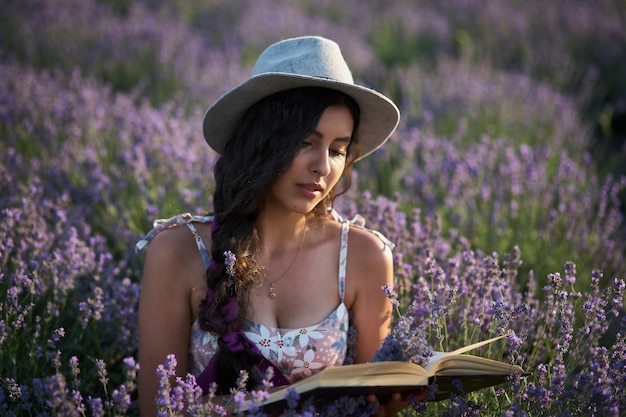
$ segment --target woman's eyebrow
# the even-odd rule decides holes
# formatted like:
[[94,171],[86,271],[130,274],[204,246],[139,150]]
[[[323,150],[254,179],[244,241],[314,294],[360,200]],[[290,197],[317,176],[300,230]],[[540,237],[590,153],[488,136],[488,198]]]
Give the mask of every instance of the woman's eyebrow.
[[[353,140],[352,139],[350,136],[345,136],[347,137],[339,137],[334,139],[334,141],[339,141],[349,143]],[[319,138],[323,138],[324,136],[322,133],[316,130],[315,130],[310,134],[313,134],[319,137]]]
[[350,143],[352,140],[352,138],[350,137],[338,137],[340,138],[336,138],[335,141],[346,142],[344,143],[350,144]]

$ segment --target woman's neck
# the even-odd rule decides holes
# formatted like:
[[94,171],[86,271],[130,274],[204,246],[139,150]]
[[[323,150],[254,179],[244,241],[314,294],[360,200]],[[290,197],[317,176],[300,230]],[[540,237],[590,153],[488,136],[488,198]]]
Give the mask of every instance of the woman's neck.
[[260,243],[259,248],[261,257],[267,259],[271,258],[284,252],[287,252],[299,246],[307,229],[307,215],[292,212],[289,214],[271,215],[271,213],[262,213],[257,219],[255,226],[259,237]]

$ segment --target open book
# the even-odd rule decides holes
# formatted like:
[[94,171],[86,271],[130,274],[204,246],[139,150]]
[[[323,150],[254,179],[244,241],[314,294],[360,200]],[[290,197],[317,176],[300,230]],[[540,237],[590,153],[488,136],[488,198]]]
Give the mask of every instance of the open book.
[[452,392],[462,392],[467,393],[506,382],[511,375],[524,372],[522,367],[465,353],[506,336],[500,336],[463,347],[451,352],[436,352],[424,367],[408,362],[388,361],[332,367],[328,367],[312,376],[288,386],[282,387],[270,393],[269,398],[261,404],[264,411],[273,412],[282,410],[286,405],[285,397],[288,389],[293,389],[299,394],[301,402],[311,397],[316,401],[322,401],[346,395],[352,396],[376,394],[382,403],[394,393],[410,394],[430,386],[434,388],[434,397],[429,401],[438,401],[449,398]]

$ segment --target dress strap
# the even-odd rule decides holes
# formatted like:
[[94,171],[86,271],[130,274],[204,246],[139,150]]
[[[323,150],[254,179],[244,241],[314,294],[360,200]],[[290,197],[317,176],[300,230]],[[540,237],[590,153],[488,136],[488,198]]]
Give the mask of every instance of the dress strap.
[[338,282],[339,288],[339,293],[341,302],[345,301],[344,300],[345,294],[345,285],[346,271],[347,259],[348,239],[350,222],[344,221],[342,225],[340,241],[339,266]]
[[354,226],[372,233],[378,237],[382,242],[392,250],[394,249],[395,243],[391,242],[388,238],[378,231],[365,227],[365,219],[361,215],[357,214],[350,220],[343,218],[337,211],[333,209],[330,214],[331,214],[332,218],[341,223],[348,222],[352,226]]
[[189,228],[193,235],[197,246],[203,261],[206,270],[211,267],[212,263],[211,257],[207,248],[203,240],[193,223],[189,222],[190,223],[186,223],[187,227]]
[[204,216],[192,215],[189,213],[183,213],[167,219],[156,219],[153,223],[153,229],[148,232],[136,245],[136,251],[140,251],[159,233],[164,230],[185,224],[188,227],[193,235],[204,264],[205,268],[209,268],[212,263],[211,257],[205,244],[197,229],[192,222],[208,223],[213,221],[214,216]]

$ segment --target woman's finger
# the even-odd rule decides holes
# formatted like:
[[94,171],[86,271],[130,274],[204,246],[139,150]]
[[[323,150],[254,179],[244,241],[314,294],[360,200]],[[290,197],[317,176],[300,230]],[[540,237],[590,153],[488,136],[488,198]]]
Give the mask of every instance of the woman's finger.
[[399,393],[394,393],[389,401],[385,404],[381,404],[378,399],[375,395],[370,395],[366,398],[368,402],[376,407],[376,413],[372,414],[372,416],[379,417],[389,417],[393,416],[400,411],[408,406],[409,404],[407,401],[403,400]]

